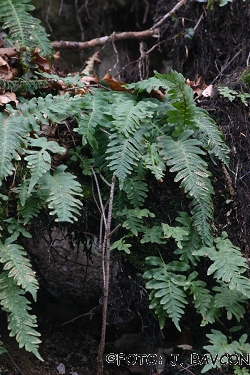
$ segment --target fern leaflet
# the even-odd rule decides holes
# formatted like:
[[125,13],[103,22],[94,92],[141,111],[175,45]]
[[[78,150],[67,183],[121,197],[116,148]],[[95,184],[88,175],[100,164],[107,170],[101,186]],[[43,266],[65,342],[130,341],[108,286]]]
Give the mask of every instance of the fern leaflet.
[[221,282],[219,286],[215,286],[212,290],[216,292],[215,299],[215,306],[218,308],[224,307],[226,309],[227,313],[227,320],[231,320],[233,315],[235,316],[238,322],[239,322],[241,318],[243,318],[245,313],[245,309],[242,305],[242,303],[247,303],[245,302],[249,299],[241,293],[236,289],[230,289],[227,284],[222,283]]
[[234,246],[231,242],[227,237],[227,233],[223,232],[221,237],[215,239],[216,246],[210,247],[203,247],[200,249],[193,252],[194,255],[207,256],[214,262],[208,269],[207,274],[209,275],[213,274],[217,280],[221,280],[228,284],[230,289],[235,289],[250,299],[250,283],[249,279],[241,275],[247,270],[247,265],[245,260],[242,256],[241,252],[239,248]]
[[73,220],[77,220],[77,216],[82,205],[82,202],[74,196],[82,196],[82,190],[80,184],[75,179],[76,177],[70,173],[65,171],[66,167],[65,165],[61,165],[54,170],[53,176],[48,172],[41,177],[38,182],[41,186],[41,189],[47,191],[47,198],[48,206],[51,210],[50,215],[56,215],[57,217],[56,221],[62,221],[73,222]]
[[40,148],[40,150],[26,150],[26,154],[29,154],[25,158],[26,161],[28,161],[28,167],[31,171],[31,176],[28,191],[28,195],[34,187],[41,176],[45,173],[50,170],[51,166],[51,157],[47,150],[48,150],[54,153],[64,154],[67,150],[63,147],[60,147],[57,142],[53,141],[48,141],[45,137],[35,138],[28,138],[28,143],[31,148]]
[[22,246],[12,243],[12,237],[6,239],[4,245],[0,240],[0,262],[4,264],[4,270],[9,270],[8,277],[13,277],[17,285],[22,287],[26,292],[30,292],[34,300],[36,300],[36,295],[38,287],[38,283],[35,277],[35,274],[31,267],[29,260],[27,259],[27,255]]
[[193,197],[192,204],[193,209],[192,210],[194,223],[205,244],[211,244],[212,238],[210,225],[207,220],[213,220],[213,206],[211,196],[213,193],[213,189],[210,180],[207,178],[211,175],[206,168],[207,164],[199,155],[203,155],[205,153],[198,147],[201,143],[197,140],[189,138],[193,131],[188,131],[182,132],[177,141],[168,136],[163,137],[159,137],[159,146],[162,150],[161,153],[168,166],[174,166],[169,170],[172,172],[178,172],[174,180],[176,182],[181,181],[181,186],[189,196]]
[[139,159],[139,154],[137,149],[138,147],[137,142],[132,138],[128,138],[130,139],[125,138],[123,134],[115,134],[115,133],[110,136],[111,141],[108,145],[106,160],[111,160],[108,165],[109,169],[118,177],[119,181],[120,189],[122,189],[124,185],[124,182],[127,177],[132,171],[134,166],[136,166]]
[[[105,101],[105,96],[103,92],[99,91],[93,95],[89,94],[85,94],[79,103],[75,106],[76,112],[76,117],[79,127],[73,130],[77,132],[82,136],[82,144],[84,147],[88,142],[95,151],[98,147],[98,142],[94,136],[96,125],[105,127],[105,123],[109,124],[109,122],[105,116],[104,112],[108,102]],[[79,114],[78,104],[81,111]]]
[[31,310],[30,303],[24,296],[25,292],[18,287],[12,277],[9,277],[8,273],[5,271],[0,274],[0,303],[5,311],[9,313],[8,319],[9,323],[8,328],[10,331],[10,336],[15,336],[20,348],[24,346],[26,350],[33,353],[38,359],[42,360],[42,359],[37,349],[40,342],[41,342],[39,338],[40,334],[33,328],[37,327],[36,321],[36,317],[34,315],[30,315],[27,311]]
[[52,55],[52,50],[50,46],[50,43],[44,28],[40,24],[40,20],[33,17],[28,13],[35,8],[29,4],[30,0],[0,0],[0,12],[2,20],[4,21],[3,28],[8,28],[10,31],[10,37],[16,45],[20,48],[30,48],[35,49],[38,45],[42,54],[47,56]]
[[186,271],[190,268],[186,264],[179,262],[172,262],[166,265],[159,257],[146,257],[146,264],[151,265],[156,265],[157,268],[150,269],[143,273],[143,278],[149,280],[146,284],[146,288],[154,290],[150,294],[150,308],[154,309],[159,318],[161,329],[164,325],[166,317],[171,318],[177,329],[181,331],[179,324],[180,319],[184,313],[185,304],[187,304],[186,295],[182,288],[185,286],[186,280],[185,276],[173,273],[176,271]]

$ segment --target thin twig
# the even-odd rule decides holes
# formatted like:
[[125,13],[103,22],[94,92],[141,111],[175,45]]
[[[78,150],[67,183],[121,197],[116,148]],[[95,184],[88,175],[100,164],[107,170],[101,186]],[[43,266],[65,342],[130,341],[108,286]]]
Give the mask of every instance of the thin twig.
[[179,8],[185,4],[186,4],[187,0],[180,0],[170,11],[166,14],[155,24],[149,29],[152,30],[156,29],[164,23],[166,19],[172,16]]
[[142,24],[145,24],[147,20],[147,17],[149,9],[149,4],[147,0],[143,0],[146,5],[146,6],[143,19]]
[[11,356],[8,351],[4,354],[8,354],[7,355],[17,370],[20,375],[25,375],[18,366]]
[[197,29],[200,23],[204,17],[203,13],[202,13],[194,28],[194,31]]
[[90,316],[90,320],[93,317],[94,313],[95,310],[100,309],[100,306],[97,306],[95,307],[88,312],[83,314],[79,315],[76,317],[68,321],[64,322],[61,326],[63,326],[73,322],[76,320],[77,320],[85,316],[91,315]]
[[98,191],[98,196],[100,204],[101,211],[105,227],[106,230],[107,227],[107,222],[106,220],[104,207],[101,195],[100,189],[96,175],[94,170],[92,166],[91,165],[91,169],[96,183],[97,193]]
[[228,63],[223,67],[219,73],[210,84],[211,85],[213,85],[215,81],[219,78],[226,69],[238,55],[242,52],[243,48],[241,48]]
[[76,17],[81,33],[81,41],[84,41],[84,29],[82,24],[80,15],[79,14],[78,0],[75,0],[75,7],[76,13]]

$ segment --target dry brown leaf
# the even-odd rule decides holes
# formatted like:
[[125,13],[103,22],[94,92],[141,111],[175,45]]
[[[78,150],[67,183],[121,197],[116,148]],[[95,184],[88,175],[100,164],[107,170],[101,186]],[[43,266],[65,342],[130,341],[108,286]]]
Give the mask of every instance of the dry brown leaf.
[[85,85],[98,84],[99,84],[100,80],[97,76],[93,75],[94,76],[83,76],[80,80],[81,83],[82,81]]
[[194,92],[195,100],[197,100],[202,94],[207,87],[207,86],[205,83],[205,79],[204,77],[202,68],[200,68],[200,74],[197,74],[195,77],[194,81],[190,81],[189,79],[185,79],[185,83],[190,86],[193,90]]
[[15,93],[11,92],[7,92],[3,94],[0,94],[0,106],[2,106],[10,102],[15,102],[17,105],[18,101],[16,98],[16,97]]
[[51,65],[48,59],[43,57],[39,55],[39,49],[36,49],[34,54],[33,56],[32,63],[37,64],[40,70],[47,73],[51,73]]
[[10,67],[8,63],[4,58],[0,56],[0,79],[7,80],[9,80],[13,78],[13,74]]
[[119,91],[132,92],[132,91],[123,87],[125,84],[125,82],[118,81],[108,72],[103,78],[102,80],[114,91]]
[[86,67],[84,69],[81,73],[87,76],[92,76],[94,74],[95,68],[94,70],[95,63],[101,63],[101,61],[99,57],[99,52],[96,52],[95,54],[88,58],[88,59],[86,63]]

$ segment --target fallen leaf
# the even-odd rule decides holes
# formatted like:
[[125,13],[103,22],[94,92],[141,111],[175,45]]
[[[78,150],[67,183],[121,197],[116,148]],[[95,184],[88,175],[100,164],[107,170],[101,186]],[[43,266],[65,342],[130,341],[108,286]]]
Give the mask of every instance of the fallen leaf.
[[122,87],[126,84],[124,82],[118,81],[108,72],[103,78],[102,81],[103,81],[114,91],[120,91],[131,92],[131,90],[127,89],[124,87]]
[[206,87],[205,90],[202,91],[202,96],[207,97],[209,97],[213,96],[214,91],[213,86],[214,85],[210,85]]
[[17,105],[18,101],[16,98],[16,97],[15,93],[11,92],[5,92],[4,94],[0,94],[0,106],[2,106],[10,102],[15,102]]

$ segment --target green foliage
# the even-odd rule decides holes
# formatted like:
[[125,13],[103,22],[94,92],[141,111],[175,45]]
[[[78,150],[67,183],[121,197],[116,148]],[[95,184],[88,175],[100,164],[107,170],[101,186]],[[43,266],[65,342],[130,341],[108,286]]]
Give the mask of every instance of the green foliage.
[[29,14],[34,8],[33,6],[29,4],[30,0],[0,0],[0,8],[1,20],[3,23],[3,28],[9,30],[9,36],[14,44],[21,52],[21,60],[25,69],[35,66],[32,63],[32,56],[31,52],[33,51],[39,46],[41,55],[46,56],[52,56],[52,51],[49,40],[44,28],[40,25],[40,21]]
[[229,99],[232,102],[235,98],[239,98],[245,106],[248,106],[249,104],[248,99],[249,101],[250,95],[249,93],[241,93],[235,90],[231,89],[227,86],[225,86],[219,85],[218,88],[219,91],[222,96]]
[[234,374],[237,375],[248,375],[250,374],[249,370],[245,367],[242,368],[238,366],[234,366]]
[[172,166],[169,172],[178,172],[175,178],[175,182],[181,181],[181,186],[188,195],[193,198],[192,203],[191,202],[194,223],[205,244],[210,244],[212,239],[211,228],[208,220],[213,218],[213,206],[211,196],[213,193],[213,189],[210,181],[208,178],[210,174],[207,169],[207,163],[198,155],[204,155],[204,151],[200,150],[201,143],[197,140],[190,138],[193,132],[191,130],[185,131],[175,140],[171,137],[159,137],[159,147],[162,149],[161,153],[168,166]]
[[[150,308],[154,310],[162,328],[167,318],[171,318],[177,329],[181,330],[181,320],[190,301],[200,317],[202,326],[214,323],[225,312],[227,319],[239,321],[245,314],[244,305],[250,295],[250,284],[245,274],[247,267],[239,249],[232,244],[224,234],[216,239],[213,223],[213,190],[208,158],[215,164],[217,160],[229,166],[229,150],[224,141],[223,135],[206,111],[197,107],[193,99],[193,92],[180,73],[172,71],[169,75],[156,73],[150,79],[127,85],[131,92],[114,92],[101,88],[91,88],[82,95],[75,95],[74,88],[82,85],[78,78],[70,76],[61,79],[70,92],[60,96],[48,94],[17,105],[15,109],[7,105],[6,110],[0,114],[0,180],[16,203],[13,216],[4,221],[5,230],[11,234],[0,247],[0,260],[3,264],[4,270],[0,277],[0,303],[9,315],[9,328],[20,344],[40,358],[37,350],[39,342],[35,317],[29,314],[30,307],[24,293],[28,292],[36,299],[37,283],[23,248],[15,242],[19,236],[28,236],[27,227],[42,211],[54,216],[54,220],[72,223],[80,216],[83,203],[82,186],[86,185],[84,178],[93,174],[93,169],[108,181],[113,174],[118,180],[115,189],[113,212],[121,234],[111,246],[111,250],[123,251],[128,255],[137,251],[136,247],[146,243],[152,253],[146,259],[143,277],[150,292]],[[152,179],[157,180],[156,184],[164,181],[166,174],[168,179],[179,184],[180,189],[189,202],[189,212],[179,212],[175,226],[166,222],[168,216],[159,217],[150,199]],[[77,136],[70,146],[68,163],[56,162],[56,154],[66,155],[62,140],[48,137],[50,128],[59,126],[65,120],[69,121]],[[24,16],[21,26],[28,22],[29,0],[12,1],[18,17],[21,9]],[[206,255],[212,263],[206,274],[213,286],[209,289],[202,275],[198,271],[198,266]],[[152,88],[162,90],[164,97],[162,101],[149,97]],[[219,350],[221,335],[215,332],[210,338],[212,345]],[[25,33],[20,40],[20,46],[25,46],[28,55],[33,44],[27,43]],[[47,82],[53,82],[60,78],[54,75],[42,74]],[[15,186],[9,187],[9,176],[14,176]],[[18,165],[21,171],[17,179],[14,173]],[[100,195],[107,194],[104,188]],[[163,210],[167,203],[163,200]]]
[[9,328],[11,337],[15,335],[20,347],[24,346],[27,351],[31,351],[40,359],[42,359],[37,350],[40,340],[37,338],[41,335],[34,329],[37,327],[36,321],[36,317],[27,313],[30,309],[30,303],[24,295],[26,291],[31,294],[34,300],[36,300],[38,285],[34,272],[31,268],[30,263],[23,248],[19,245],[13,243],[16,239],[18,235],[14,234],[5,240],[4,245],[0,240],[0,262],[4,264],[3,271],[0,275],[0,303],[5,311],[8,313]]
[[[247,338],[247,334],[243,334],[238,341],[233,341],[229,344],[227,337],[221,332],[217,330],[212,329],[210,334],[206,334],[211,344],[204,347],[213,358],[216,359],[214,365],[211,360],[205,365],[201,372],[204,373],[211,369],[216,367],[221,368],[221,364],[219,360],[223,355],[225,359],[225,353],[230,356],[230,354],[234,356],[238,354],[243,356],[249,353],[250,348],[250,344],[246,343]],[[230,362],[228,359],[228,365]]]

